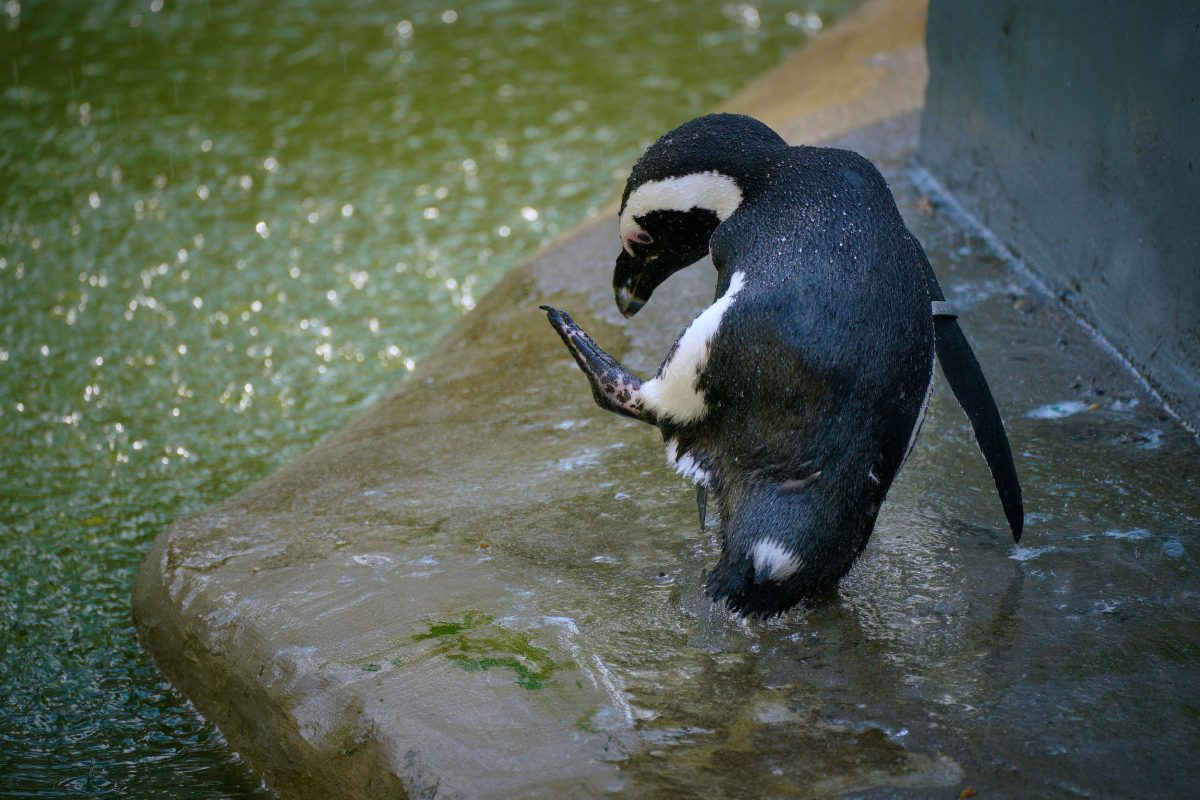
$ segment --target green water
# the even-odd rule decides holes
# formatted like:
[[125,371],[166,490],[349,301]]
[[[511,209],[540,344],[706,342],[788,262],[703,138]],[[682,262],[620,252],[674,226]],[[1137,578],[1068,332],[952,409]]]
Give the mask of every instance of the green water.
[[712,106],[804,41],[848,0],[714,4],[535,2],[448,3],[42,2],[8,0],[0,8],[0,550],[0,795],[9,796],[247,797],[267,794],[237,756],[160,676],[139,648],[129,618],[129,584],[148,543],[172,518],[219,501],[299,455],[400,379],[507,268],[611,198],[638,152],[664,130]]

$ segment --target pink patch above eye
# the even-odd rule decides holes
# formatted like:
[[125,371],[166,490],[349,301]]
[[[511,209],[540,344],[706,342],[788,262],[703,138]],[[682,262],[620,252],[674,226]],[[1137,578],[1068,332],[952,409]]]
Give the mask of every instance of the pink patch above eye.
[[635,243],[643,245],[648,245],[654,242],[653,236],[643,230],[635,230],[624,235],[622,245],[624,250],[632,256],[635,255],[631,246]]

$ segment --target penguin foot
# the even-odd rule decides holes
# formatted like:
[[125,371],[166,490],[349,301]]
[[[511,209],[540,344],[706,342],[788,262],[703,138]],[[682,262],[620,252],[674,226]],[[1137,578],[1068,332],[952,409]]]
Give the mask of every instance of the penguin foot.
[[591,384],[593,397],[600,408],[652,424],[658,424],[654,414],[642,407],[640,393],[643,381],[598,346],[573,320],[568,313],[543,304],[540,309],[546,311],[548,319]]
[[817,471],[802,478],[785,481],[780,486],[780,492],[797,492],[801,491],[814,482],[819,479],[822,473],[821,471]]

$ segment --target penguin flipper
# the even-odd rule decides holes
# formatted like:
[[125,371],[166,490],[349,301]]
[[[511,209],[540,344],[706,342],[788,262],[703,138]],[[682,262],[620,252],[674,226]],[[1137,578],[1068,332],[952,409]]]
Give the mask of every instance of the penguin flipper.
[[598,346],[573,320],[568,313],[543,304],[541,309],[547,313],[548,320],[562,340],[591,385],[594,400],[600,408],[651,424],[658,424],[654,414],[640,405],[639,397],[643,381]]
[[1019,542],[1023,531],[1024,517],[1022,494],[1005,429],[982,369],[957,321],[957,316],[946,302],[935,272],[919,242],[909,233],[907,242],[924,278],[934,312],[935,349],[939,363],[956,399],[968,418],[978,445],[990,470],[1015,541]]
[[705,486],[699,485],[697,489],[696,499],[699,516],[699,527],[701,532],[705,530],[707,499],[707,490]]
[[937,356],[944,374],[957,401],[968,417],[977,443],[989,467],[1015,541],[1019,542],[1022,534],[1024,518],[1022,494],[1004,425],[982,370],[956,318],[935,316],[935,336]]

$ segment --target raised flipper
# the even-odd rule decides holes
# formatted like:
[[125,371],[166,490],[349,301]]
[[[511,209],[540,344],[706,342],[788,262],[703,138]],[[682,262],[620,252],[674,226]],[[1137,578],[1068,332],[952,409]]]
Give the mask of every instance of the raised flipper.
[[547,312],[548,319],[590,382],[594,399],[601,408],[651,424],[657,424],[657,419],[651,411],[642,408],[639,397],[643,381],[600,348],[572,319],[568,313],[542,304],[541,309]]
[[1024,516],[1022,494],[1004,425],[980,365],[958,323],[956,314],[945,299],[935,274],[924,253],[914,239],[914,245],[923,266],[930,298],[933,302],[936,351],[942,370],[960,406],[964,411],[972,427],[975,438],[990,470],[1015,541],[1019,543],[1023,530]]
[[936,350],[943,372],[956,398],[971,423],[977,443],[990,469],[1015,541],[1019,542],[1022,534],[1024,517],[1021,489],[1003,423],[981,368],[955,318],[939,317],[935,319]]

